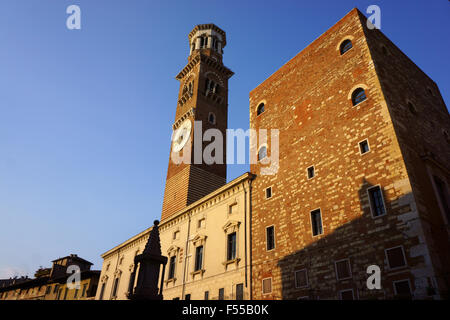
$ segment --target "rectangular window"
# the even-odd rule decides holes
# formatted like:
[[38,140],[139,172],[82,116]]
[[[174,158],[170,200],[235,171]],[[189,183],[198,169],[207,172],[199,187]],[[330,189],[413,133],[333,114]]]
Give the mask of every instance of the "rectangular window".
[[59,285],[55,285],[54,289],[53,294],[57,293],[59,288]]
[[227,259],[228,261],[233,260],[236,258],[236,232],[232,232],[234,233],[228,234],[227,239]]
[[368,141],[367,139],[359,143],[360,152],[361,154],[365,154],[365,153],[369,152],[369,146]]
[[[112,296],[115,297],[117,296],[117,292],[118,286],[119,278],[115,278],[113,283],[113,287]],[[82,297],[86,296],[85,295],[85,284],[83,287]]]
[[314,237],[315,236],[322,234],[323,232],[322,222],[321,211],[320,209],[317,209],[313,211],[311,213],[312,233]]
[[402,245],[394,248],[386,249],[385,251],[388,263],[390,269],[394,269],[399,268],[406,266],[406,261]]
[[218,300],[224,300],[225,296],[224,298],[224,288],[220,288],[219,291],[219,295]]
[[47,294],[45,295],[50,294],[51,290],[51,286],[47,286],[46,289],[45,294]]
[[272,197],[272,187],[269,187],[265,189],[265,193],[266,199],[268,199]]
[[262,280],[262,293],[264,294],[268,294],[272,292],[272,278],[267,278]]
[[236,287],[236,300],[243,300],[244,298],[243,287],[244,289],[242,282],[241,284],[237,284]]
[[179,238],[179,231],[175,231],[173,234],[173,240],[175,240]]
[[66,300],[67,298],[68,288],[66,287],[64,292],[64,296],[63,300]]
[[351,269],[350,264],[348,259],[346,259],[344,260],[336,261],[335,263],[335,267],[336,271],[337,279],[340,280],[351,278]]
[[450,220],[449,195],[447,188],[445,184],[439,177],[435,176],[433,176],[433,177],[436,187],[438,195],[439,202],[441,203],[442,208],[447,219],[447,223],[450,224]]
[[205,291],[204,294],[204,300],[209,300],[209,291]]
[[382,191],[380,187],[376,186],[368,189],[370,204],[371,209],[373,217],[376,217],[384,215],[386,213],[382,195]]
[[315,173],[314,166],[312,166],[307,169],[307,173],[308,179],[310,179],[314,177],[315,175]]
[[307,273],[306,269],[301,270],[295,271],[295,287],[298,288],[307,287],[308,285]]
[[60,300],[61,292],[62,292],[62,288],[61,288],[59,289],[58,290],[56,300]]
[[103,300],[104,292],[106,283],[103,283],[101,287],[100,295],[99,300]]
[[173,279],[175,274],[175,268],[176,260],[176,256],[171,256],[170,259],[169,264],[169,268],[168,279]]
[[344,290],[340,291],[340,299],[343,300],[354,300],[353,289],[348,289],[350,290]]
[[266,245],[267,251],[269,251],[275,248],[275,241],[274,230],[274,226],[271,226],[266,228]]
[[[81,297],[85,297],[86,295],[86,293],[88,285],[86,282],[83,286],[82,290],[82,294]],[[118,277],[116,280],[116,286],[115,290],[117,290],[117,287],[119,279]]]
[[229,214],[232,214],[237,212],[237,204],[233,204],[229,206]]
[[409,280],[402,280],[398,281],[394,281],[393,283],[394,289],[395,294],[399,296],[411,296],[411,291],[410,284]]
[[202,269],[203,251],[203,246],[198,246],[197,248],[196,246],[195,264],[195,271],[201,270]]
[[75,289],[74,298],[75,299],[77,299],[78,295],[79,289]]
[[191,300],[191,294],[186,294],[185,296],[185,300]]

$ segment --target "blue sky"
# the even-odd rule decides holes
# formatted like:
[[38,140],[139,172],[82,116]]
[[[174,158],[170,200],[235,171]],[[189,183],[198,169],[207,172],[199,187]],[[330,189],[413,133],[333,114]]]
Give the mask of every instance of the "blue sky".
[[[179,84],[174,77],[187,63],[188,49],[187,35],[196,24],[213,22],[226,31],[228,43],[224,55],[224,63],[235,72],[229,83],[229,128],[248,128],[248,104],[249,92],[356,6],[364,13],[369,5],[375,4],[381,7],[381,30],[427,74],[437,83],[447,104],[450,100],[448,21],[450,17],[449,1],[324,1],[263,1],[243,0],[239,1],[49,0],[1,0],[0,5],[0,278],[18,275],[32,276],[39,266],[50,266],[51,260],[74,252],[93,263],[96,270],[101,268],[100,254],[150,226],[160,216],[170,145],[171,125],[174,119]],[[82,13],[82,30],[67,30],[66,25],[66,8],[73,4],[79,5]],[[248,165],[234,165],[228,167],[228,181],[248,170]]]

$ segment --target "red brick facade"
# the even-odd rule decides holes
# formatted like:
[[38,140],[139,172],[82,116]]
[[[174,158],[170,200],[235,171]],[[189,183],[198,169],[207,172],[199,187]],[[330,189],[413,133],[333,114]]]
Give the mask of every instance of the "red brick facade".
[[[276,175],[260,175],[262,164],[251,165],[251,172],[257,175],[252,186],[252,299],[338,299],[342,298],[367,299],[391,299],[405,296],[408,284],[413,297],[421,299],[448,297],[450,260],[448,204],[450,149],[449,145],[450,117],[436,84],[429,78],[378,30],[368,30],[365,18],[357,9],[353,10],[250,93],[250,128],[280,129],[279,169]],[[366,268],[375,264],[381,268],[381,289],[369,290],[366,285]],[[373,217],[375,199],[369,200],[369,194],[379,186],[385,214]],[[312,235],[311,212],[318,209],[322,215],[323,234]],[[266,227],[274,226],[275,248],[267,251]],[[358,88],[363,88],[367,99],[353,106],[352,93]],[[351,40],[352,48],[341,55],[340,46],[345,39]],[[306,168],[314,166],[315,176],[308,180]],[[360,141],[368,142],[368,152],[361,154]],[[257,106],[265,101],[265,111],[257,116]],[[263,279],[271,279],[271,284],[263,294]],[[266,187],[272,187],[272,198],[266,199]]]
[[[188,63],[176,77],[180,82],[180,87],[174,125],[174,131],[188,118],[192,123],[191,138],[187,144],[191,146],[191,159],[189,164],[175,164],[170,157],[168,167],[161,219],[165,220],[178,211],[220,187],[226,184],[226,166],[225,162],[226,156],[225,149],[223,163],[208,165],[201,159],[201,163],[194,163],[194,142],[196,138],[201,141],[202,137],[194,137],[195,126],[194,121],[202,121],[202,135],[208,128],[215,128],[221,131],[224,138],[227,127],[228,105],[228,80],[234,73],[222,64],[222,49],[226,44],[225,33],[213,24],[197,25],[189,35],[191,53],[188,59]],[[207,90],[207,81],[213,81],[216,85],[215,90]],[[211,142],[204,142],[202,146],[203,150]],[[199,46],[199,37],[203,38],[202,47]],[[214,122],[208,119],[213,113]]]

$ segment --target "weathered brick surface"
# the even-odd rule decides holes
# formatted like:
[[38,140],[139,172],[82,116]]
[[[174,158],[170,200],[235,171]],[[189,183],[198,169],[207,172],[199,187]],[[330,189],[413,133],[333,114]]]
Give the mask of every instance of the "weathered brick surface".
[[[393,96],[407,89],[403,86],[386,89],[399,81],[415,77],[412,81],[418,85],[423,81],[423,74],[405,57],[399,57],[400,64],[394,67],[391,59],[379,55],[377,46],[388,41],[379,31],[367,30],[363,16],[355,8],[336,24],[250,93],[250,128],[280,129],[280,162],[278,174],[270,176],[260,174],[261,164],[251,165],[251,172],[256,174],[252,192],[252,293],[254,299],[294,299],[306,296],[311,299],[338,299],[340,290],[353,289],[355,298],[394,298],[393,280],[409,279],[414,296],[418,298],[430,298],[430,287],[434,287],[444,296],[446,288],[437,286],[436,273],[430,260],[430,232],[424,226],[423,220],[428,212],[422,207],[437,208],[435,195],[425,191],[429,189],[429,182],[419,186],[418,180],[424,180],[424,166],[414,149],[419,138],[407,133],[401,134],[402,126],[415,130],[407,125],[410,120]],[[448,125],[448,114],[435,84],[427,78],[436,95],[436,106],[429,109],[437,132]],[[381,217],[372,218],[367,189],[376,184],[382,188],[387,214]],[[397,270],[388,270],[385,249],[403,245],[408,266]],[[366,286],[366,268],[374,263],[382,269],[382,289],[370,291]],[[343,259],[350,259],[352,278],[337,281],[334,262]],[[310,211],[321,208],[324,234],[312,237]],[[436,143],[444,144],[442,137],[435,141],[426,128],[428,124],[422,123],[417,129],[422,131],[419,142],[427,141],[438,154],[440,148]],[[307,268],[309,285],[301,290],[294,287],[294,271]],[[271,225],[275,227],[276,249],[266,251],[265,228]],[[368,99],[354,107],[351,102],[351,92],[358,87],[364,87]],[[444,228],[439,235],[438,241],[446,244],[435,245],[431,251],[438,253],[448,247],[448,233]],[[342,56],[339,51],[339,44],[349,37],[354,47]],[[272,277],[272,293],[262,295],[262,279]],[[368,138],[370,153],[360,155],[358,143]],[[315,166],[316,176],[308,181],[306,171],[311,164]],[[261,101],[265,101],[265,112],[257,116],[256,109]],[[271,186],[273,191],[273,198],[265,199],[264,189]],[[435,213],[432,225],[442,224],[442,217]],[[448,143],[441,162],[448,165]],[[397,49],[392,49],[392,55],[400,55]],[[442,269],[448,268],[448,263],[443,261]],[[414,123],[422,122],[419,115]],[[409,91],[415,91],[413,86],[409,85]],[[439,255],[432,252],[431,257]],[[422,103],[416,98],[417,105]]]
[[[194,121],[202,121],[202,136],[207,129],[214,128],[220,130],[224,139],[224,145],[226,145],[225,134],[227,127],[228,103],[228,79],[233,75],[232,71],[225,67],[222,61],[222,55],[211,49],[205,49],[193,50],[188,59],[188,63],[176,77],[180,82],[180,87],[174,125],[174,129],[187,118],[192,122],[191,138],[184,150],[190,145],[191,151],[190,163],[175,164],[170,157],[168,167],[161,219],[165,220],[188,205],[226,184],[226,166],[225,162],[209,165],[205,163],[194,163],[194,143],[196,138],[202,141],[201,137],[194,137],[195,125]],[[205,91],[207,79],[211,80],[219,85],[219,92],[212,94]],[[208,119],[210,112],[215,115],[215,123],[209,123]],[[205,141],[202,145],[202,151],[211,142]],[[192,91],[185,92],[191,82],[193,86]],[[226,159],[226,150],[224,150],[223,159]]]

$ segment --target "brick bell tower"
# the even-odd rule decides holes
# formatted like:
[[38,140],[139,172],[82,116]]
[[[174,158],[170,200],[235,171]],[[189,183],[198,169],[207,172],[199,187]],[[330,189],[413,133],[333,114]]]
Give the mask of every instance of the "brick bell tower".
[[[180,86],[174,124],[172,125],[173,134],[163,204],[161,220],[163,221],[182,209],[199,199],[226,184],[226,137],[228,106],[228,80],[234,73],[224,65],[222,61],[223,49],[226,44],[226,36],[225,32],[213,24],[202,24],[195,27],[189,34],[190,53],[187,64],[175,78],[180,81]],[[222,132],[223,140],[223,163],[205,164],[202,156],[201,162],[194,158],[194,142],[201,143],[203,134],[208,128],[216,128]],[[172,153],[176,152],[182,156],[185,151],[188,156],[190,147],[191,153],[188,157],[190,161],[179,163],[173,162]],[[202,151],[211,141],[202,143]],[[196,121],[201,121],[201,126]]]

